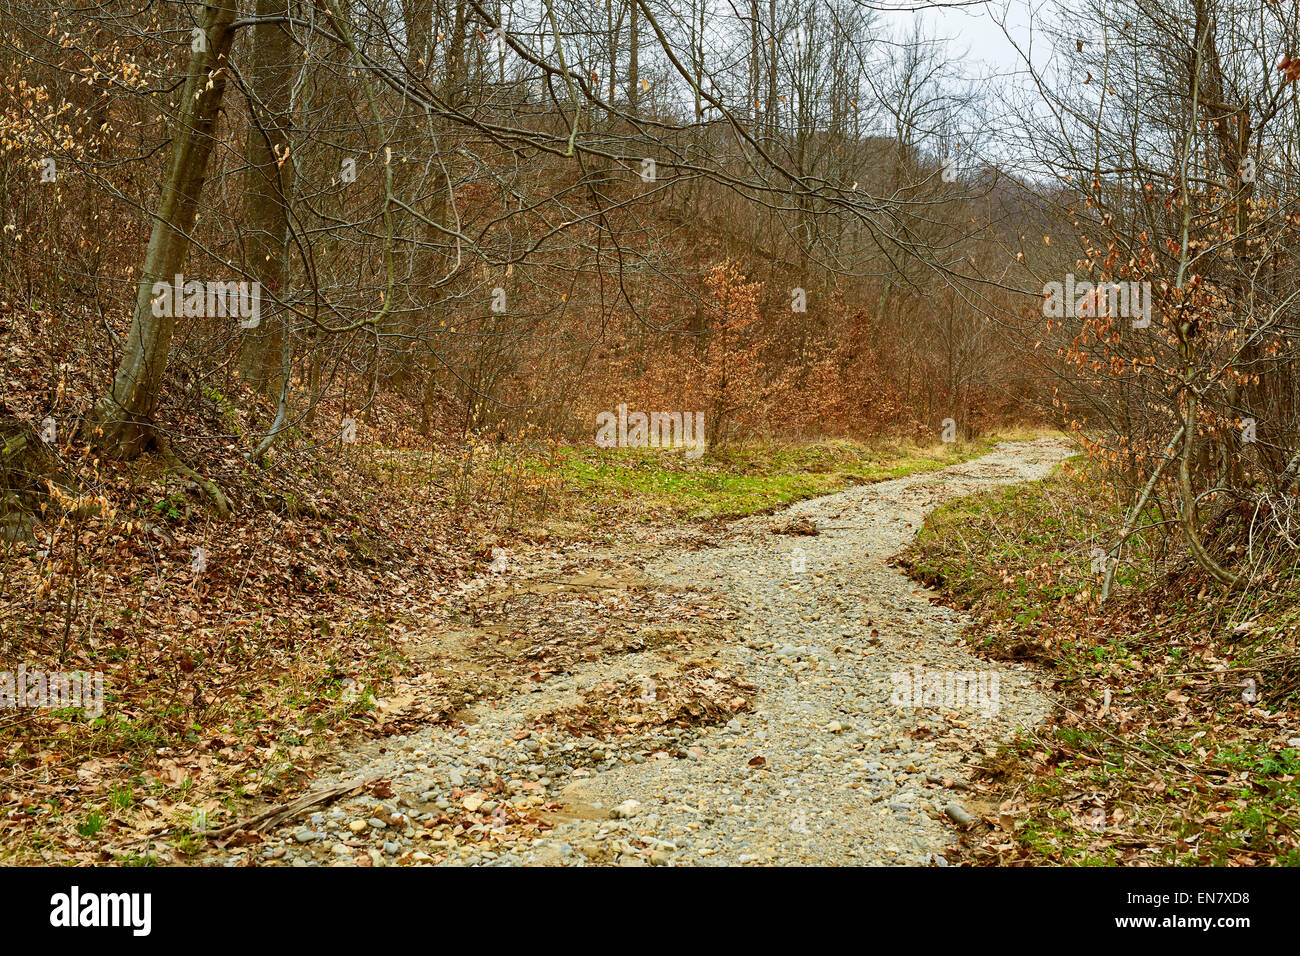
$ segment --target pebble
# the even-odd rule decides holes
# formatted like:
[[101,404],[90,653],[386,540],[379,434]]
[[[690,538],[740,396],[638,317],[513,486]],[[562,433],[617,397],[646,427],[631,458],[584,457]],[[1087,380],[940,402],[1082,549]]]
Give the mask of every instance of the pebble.
[[629,799],[618,805],[613,808],[610,813],[611,817],[617,819],[627,819],[637,816],[641,810],[641,804],[635,800]]
[[955,823],[961,826],[969,826],[974,820],[973,816],[963,807],[959,803],[953,802],[947,805],[944,809],[945,814]]

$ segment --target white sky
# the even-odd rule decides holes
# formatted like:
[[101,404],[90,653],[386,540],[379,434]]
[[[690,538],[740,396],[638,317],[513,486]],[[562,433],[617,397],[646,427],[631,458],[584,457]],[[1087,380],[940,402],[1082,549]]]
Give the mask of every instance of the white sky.
[[[982,74],[991,72],[1001,74],[1025,69],[1023,60],[1003,31],[998,21],[1005,21],[1011,33],[1024,52],[1030,52],[1031,29],[1051,8],[1051,0],[995,0],[956,7],[933,4],[926,6],[925,0],[909,3],[904,0],[892,0],[889,5],[898,8],[882,14],[882,22],[895,28],[896,35],[905,35],[918,19],[926,26],[927,32],[949,40],[954,55],[965,53],[970,73]],[[1049,52],[1043,35],[1038,34],[1032,45],[1033,60],[1041,66]]]

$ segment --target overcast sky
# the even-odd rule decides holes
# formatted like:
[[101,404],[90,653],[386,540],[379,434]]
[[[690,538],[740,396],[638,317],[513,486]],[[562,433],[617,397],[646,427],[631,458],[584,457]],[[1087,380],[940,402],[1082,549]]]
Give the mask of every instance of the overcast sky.
[[[919,19],[929,32],[948,39],[955,54],[965,53],[975,72],[995,72],[1001,74],[1025,69],[1022,58],[1008,39],[998,21],[1004,20],[1012,35],[1025,53],[1029,51],[1031,30],[1050,7],[1047,0],[998,0],[955,7],[900,0],[881,5],[898,8],[883,14],[883,20],[905,35]],[[1041,65],[1048,52],[1044,36],[1038,34],[1033,44],[1034,63]]]

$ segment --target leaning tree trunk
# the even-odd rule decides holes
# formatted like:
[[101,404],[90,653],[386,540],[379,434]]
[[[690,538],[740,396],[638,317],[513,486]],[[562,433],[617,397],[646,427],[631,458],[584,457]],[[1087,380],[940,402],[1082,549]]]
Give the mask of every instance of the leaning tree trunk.
[[141,453],[149,437],[174,329],[175,316],[153,316],[151,291],[154,281],[170,281],[182,268],[191,242],[189,231],[196,222],[198,205],[213,144],[213,133],[226,82],[226,67],[233,35],[231,25],[236,17],[235,0],[215,0],[204,8],[202,26],[207,42],[191,54],[188,76],[178,109],[170,166],[151,234],[123,356],[110,390],[98,401],[89,419],[89,436],[95,444],[113,455],[129,458]]

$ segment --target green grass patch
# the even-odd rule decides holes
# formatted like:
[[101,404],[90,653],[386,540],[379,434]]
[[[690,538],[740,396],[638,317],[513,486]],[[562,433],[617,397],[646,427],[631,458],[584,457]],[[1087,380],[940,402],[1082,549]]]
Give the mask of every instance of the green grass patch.
[[774,510],[804,499],[836,492],[857,484],[887,480],[951,465],[984,454],[994,443],[994,438],[974,442],[923,447],[906,446],[874,447],[843,440],[784,446],[757,444],[731,447],[696,459],[689,459],[679,450],[613,449],[596,452],[565,448],[537,466],[559,480],[571,505],[591,517],[605,517],[611,509],[651,522],[665,518],[695,520],[734,518]]
[[[1046,725],[1020,735],[980,769],[1008,802],[997,829],[981,824],[963,837],[963,853],[968,862],[1080,865],[1294,865],[1300,858],[1300,752],[1295,745],[1299,696],[1300,562],[1277,568],[1271,582],[1244,595],[1218,592],[1189,562],[1176,540],[1159,540],[1147,530],[1132,539],[1106,605],[1097,601],[1103,577],[1094,562],[1095,548],[1105,549],[1122,517],[1096,474],[1076,458],[1043,482],[981,493],[937,508],[902,559],[910,573],[977,618],[966,639],[987,657],[1032,660],[1050,669],[1062,708]],[[1159,519],[1153,512],[1138,525]]]

